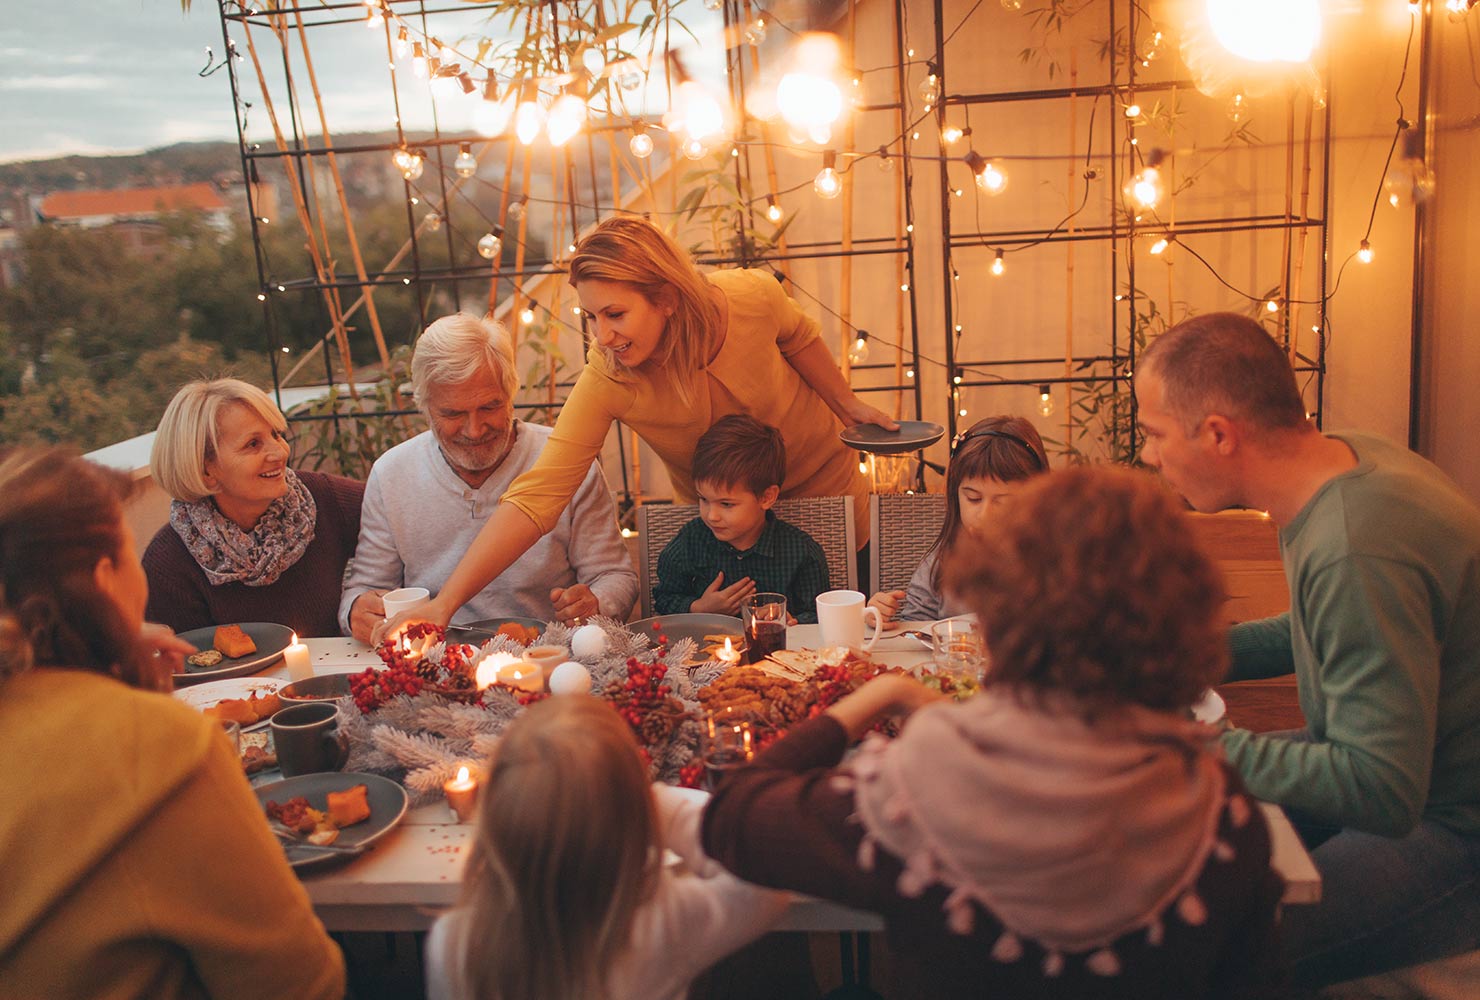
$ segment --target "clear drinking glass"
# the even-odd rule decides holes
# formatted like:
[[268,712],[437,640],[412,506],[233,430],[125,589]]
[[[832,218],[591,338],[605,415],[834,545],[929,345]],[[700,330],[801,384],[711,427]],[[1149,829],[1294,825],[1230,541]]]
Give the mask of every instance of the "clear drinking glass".
[[706,714],[701,732],[701,753],[706,772],[706,785],[712,792],[727,773],[742,767],[752,760],[757,750],[760,735],[769,728],[757,713],[746,709],[731,706]]
[[241,752],[241,735],[239,723],[229,720],[223,719],[219,720],[221,727],[234,751],[239,757]]
[[757,593],[745,599],[741,609],[747,644],[745,663],[756,663],[764,659],[771,653],[785,648],[788,617],[786,595],[771,593]]
[[939,671],[956,679],[968,679],[978,682],[986,664],[986,650],[984,637],[977,623],[964,619],[947,619],[930,627],[935,662]]

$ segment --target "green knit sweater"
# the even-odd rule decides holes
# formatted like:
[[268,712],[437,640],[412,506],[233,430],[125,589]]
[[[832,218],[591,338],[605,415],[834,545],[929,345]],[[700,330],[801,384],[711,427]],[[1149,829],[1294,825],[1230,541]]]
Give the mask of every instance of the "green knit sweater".
[[1423,817],[1466,834],[1480,834],[1480,511],[1436,467],[1410,452],[1371,436],[1338,435],[1356,452],[1358,466],[1327,481],[1279,535],[1292,606],[1290,613],[1234,627],[1232,680],[1296,673],[1300,704],[1314,743],[1232,730],[1222,737],[1226,753],[1256,797],[1302,810],[1319,821],[1387,836],[1402,836]]

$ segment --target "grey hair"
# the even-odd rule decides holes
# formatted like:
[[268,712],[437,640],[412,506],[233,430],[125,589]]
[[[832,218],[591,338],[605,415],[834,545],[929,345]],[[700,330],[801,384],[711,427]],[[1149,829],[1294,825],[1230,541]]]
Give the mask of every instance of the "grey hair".
[[491,372],[511,402],[519,386],[511,338],[503,326],[490,318],[480,318],[467,313],[455,313],[438,319],[426,328],[416,342],[411,365],[411,376],[414,399],[418,407],[425,411],[431,386],[465,383],[484,371]]

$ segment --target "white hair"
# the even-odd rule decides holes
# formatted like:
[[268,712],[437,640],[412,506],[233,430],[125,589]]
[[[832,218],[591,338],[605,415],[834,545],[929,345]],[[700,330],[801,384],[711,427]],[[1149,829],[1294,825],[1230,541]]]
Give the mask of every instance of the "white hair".
[[418,407],[425,411],[428,405],[428,397],[433,386],[465,383],[485,371],[490,372],[501,385],[508,400],[512,400],[519,387],[511,339],[503,326],[490,318],[479,318],[467,313],[457,313],[440,318],[427,327],[416,342],[411,365],[411,376],[414,399]]

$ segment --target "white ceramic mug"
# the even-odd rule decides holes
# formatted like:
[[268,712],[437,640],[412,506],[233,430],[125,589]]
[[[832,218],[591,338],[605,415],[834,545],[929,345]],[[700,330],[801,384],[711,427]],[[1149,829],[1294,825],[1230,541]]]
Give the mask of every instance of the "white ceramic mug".
[[[866,606],[864,594],[856,591],[838,590],[820,594],[815,602],[823,647],[843,646],[856,651],[867,651],[872,649],[883,629],[882,618],[877,608]],[[864,636],[866,620],[873,615],[873,633],[865,643]]]
[[417,587],[402,588],[388,592],[383,597],[386,619],[392,619],[402,612],[416,608],[429,601],[429,592],[427,588]]

